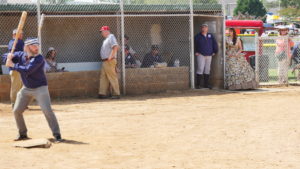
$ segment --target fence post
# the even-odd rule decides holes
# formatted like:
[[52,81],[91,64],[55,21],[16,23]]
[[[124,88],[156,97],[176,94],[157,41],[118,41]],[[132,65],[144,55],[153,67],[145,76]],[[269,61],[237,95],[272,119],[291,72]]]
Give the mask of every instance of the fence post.
[[191,88],[193,89],[195,88],[194,79],[195,79],[194,76],[194,70],[195,72],[194,67],[194,20],[193,16],[194,18],[193,9],[193,0],[190,0],[190,78]]
[[42,39],[41,34],[41,23],[42,25],[41,20],[41,13],[40,4],[40,0],[37,0],[36,4],[37,6],[37,25],[38,25],[37,27],[38,31],[37,29],[38,33],[38,40],[40,45],[39,46],[39,53],[42,53],[42,45],[41,40],[42,42],[41,37]]
[[[292,62],[289,61],[293,61],[289,59],[291,59],[289,55],[289,52],[291,55],[291,50],[290,52],[291,48],[290,49],[291,46],[289,44],[289,35],[284,37],[286,39],[284,39],[286,47],[286,51],[285,54],[286,52],[287,63],[288,61],[287,65],[290,65],[288,64]],[[288,66],[284,68],[288,70],[286,70],[284,71],[288,74],[286,74],[287,78],[287,80],[286,84],[289,85],[289,77],[288,73],[289,69],[290,66]]]
[[125,28],[124,21],[125,23],[124,16],[124,0],[120,0],[121,19],[121,42],[122,40],[121,44],[122,62],[122,74],[123,94],[126,95],[126,80],[125,59],[125,52],[124,54],[125,48],[125,41],[124,37],[125,33]]
[[260,47],[259,38],[257,33],[255,33],[255,76],[256,82],[260,83],[259,82],[259,61],[260,53],[259,55],[260,49],[259,51]]
[[224,0],[222,0],[222,4],[223,16],[223,80],[224,78],[223,83],[224,90],[226,87],[226,82],[225,84],[226,76],[226,27],[225,20],[226,22],[225,8],[225,4]]

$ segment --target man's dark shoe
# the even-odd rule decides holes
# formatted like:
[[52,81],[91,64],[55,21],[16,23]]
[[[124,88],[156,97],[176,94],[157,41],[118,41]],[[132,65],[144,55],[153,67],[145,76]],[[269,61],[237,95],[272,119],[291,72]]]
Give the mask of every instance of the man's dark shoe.
[[196,84],[195,88],[197,89],[201,89],[203,86],[204,81],[203,83],[204,76],[199,74],[196,74]]
[[209,84],[204,85],[204,88],[207,88],[211,90],[212,88],[213,87]]
[[15,141],[19,141],[31,139],[26,135],[20,135],[15,139],[13,140]]
[[98,95],[98,99],[109,99],[109,97],[105,95]]
[[211,90],[213,88],[209,85],[205,85],[204,88],[207,88]]
[[212,89],[212,87],[209,82],[210,75],[208,74],[204,74],[204,88]]
[[55,142],[62,142],[63,140],[61,137],[60,133],[59,135],[55,135],[54,138],[55,138]]
[[120,99],[120,96],[118,95],[114,95],[110,98],[113,99]]

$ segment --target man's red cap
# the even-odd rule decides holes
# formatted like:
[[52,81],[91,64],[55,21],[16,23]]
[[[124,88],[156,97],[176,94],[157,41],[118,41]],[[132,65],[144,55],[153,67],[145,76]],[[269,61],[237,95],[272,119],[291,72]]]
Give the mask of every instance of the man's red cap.
[[110,31],[110,30],[109,26],[102,26],[100,29],[100,31]]

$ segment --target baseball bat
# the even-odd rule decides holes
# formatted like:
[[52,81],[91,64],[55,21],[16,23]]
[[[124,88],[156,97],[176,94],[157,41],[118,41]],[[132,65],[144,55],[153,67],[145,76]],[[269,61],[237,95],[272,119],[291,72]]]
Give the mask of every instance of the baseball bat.
[[41,30],[43,26],[45,15],[43,13],[40,18],[40,21],[38,29]]
[[24,26],[27,16],[27,12],[25,11],[23,11],[18,25],[17,30],[15,37],[15,39],[11,50],[10,53],[14,53],[16,46],[17,43],[19,38]]
[[[42,43],[41,40],[41,33],[44,21],[44,16],[46,15],[42,14],[40,17],[40,19],[38,27],[38,31],[39,43],[41,44]],[[40,45],[39,48],[39,52],[42,53],[42,50]]]

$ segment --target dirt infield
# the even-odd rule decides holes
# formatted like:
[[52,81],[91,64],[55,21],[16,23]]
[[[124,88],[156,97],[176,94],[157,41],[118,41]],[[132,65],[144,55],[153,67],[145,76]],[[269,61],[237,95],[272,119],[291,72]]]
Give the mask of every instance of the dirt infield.
[[[24,149],[12,147],[13,139],[16,135],[16,128],[9,104],[0,103],[0,169],[7,169],[123,169],[171,169],[175,168],[184,169],[300,169],[300,87],[290,87],[281,89],[269,89],[258,92],[248,92],[236,93],[201,90],[132,97],[126,97],[116,101],[91,99],[53,101],[53,106],[60,123],[63,137],[68,140],[64,143],[54,144],[50,149]],[[44,117],[37,106],[30,106],[31,110],[24,112],[29,131],[29,136],[33,138],[51,138],[51,134]]]

